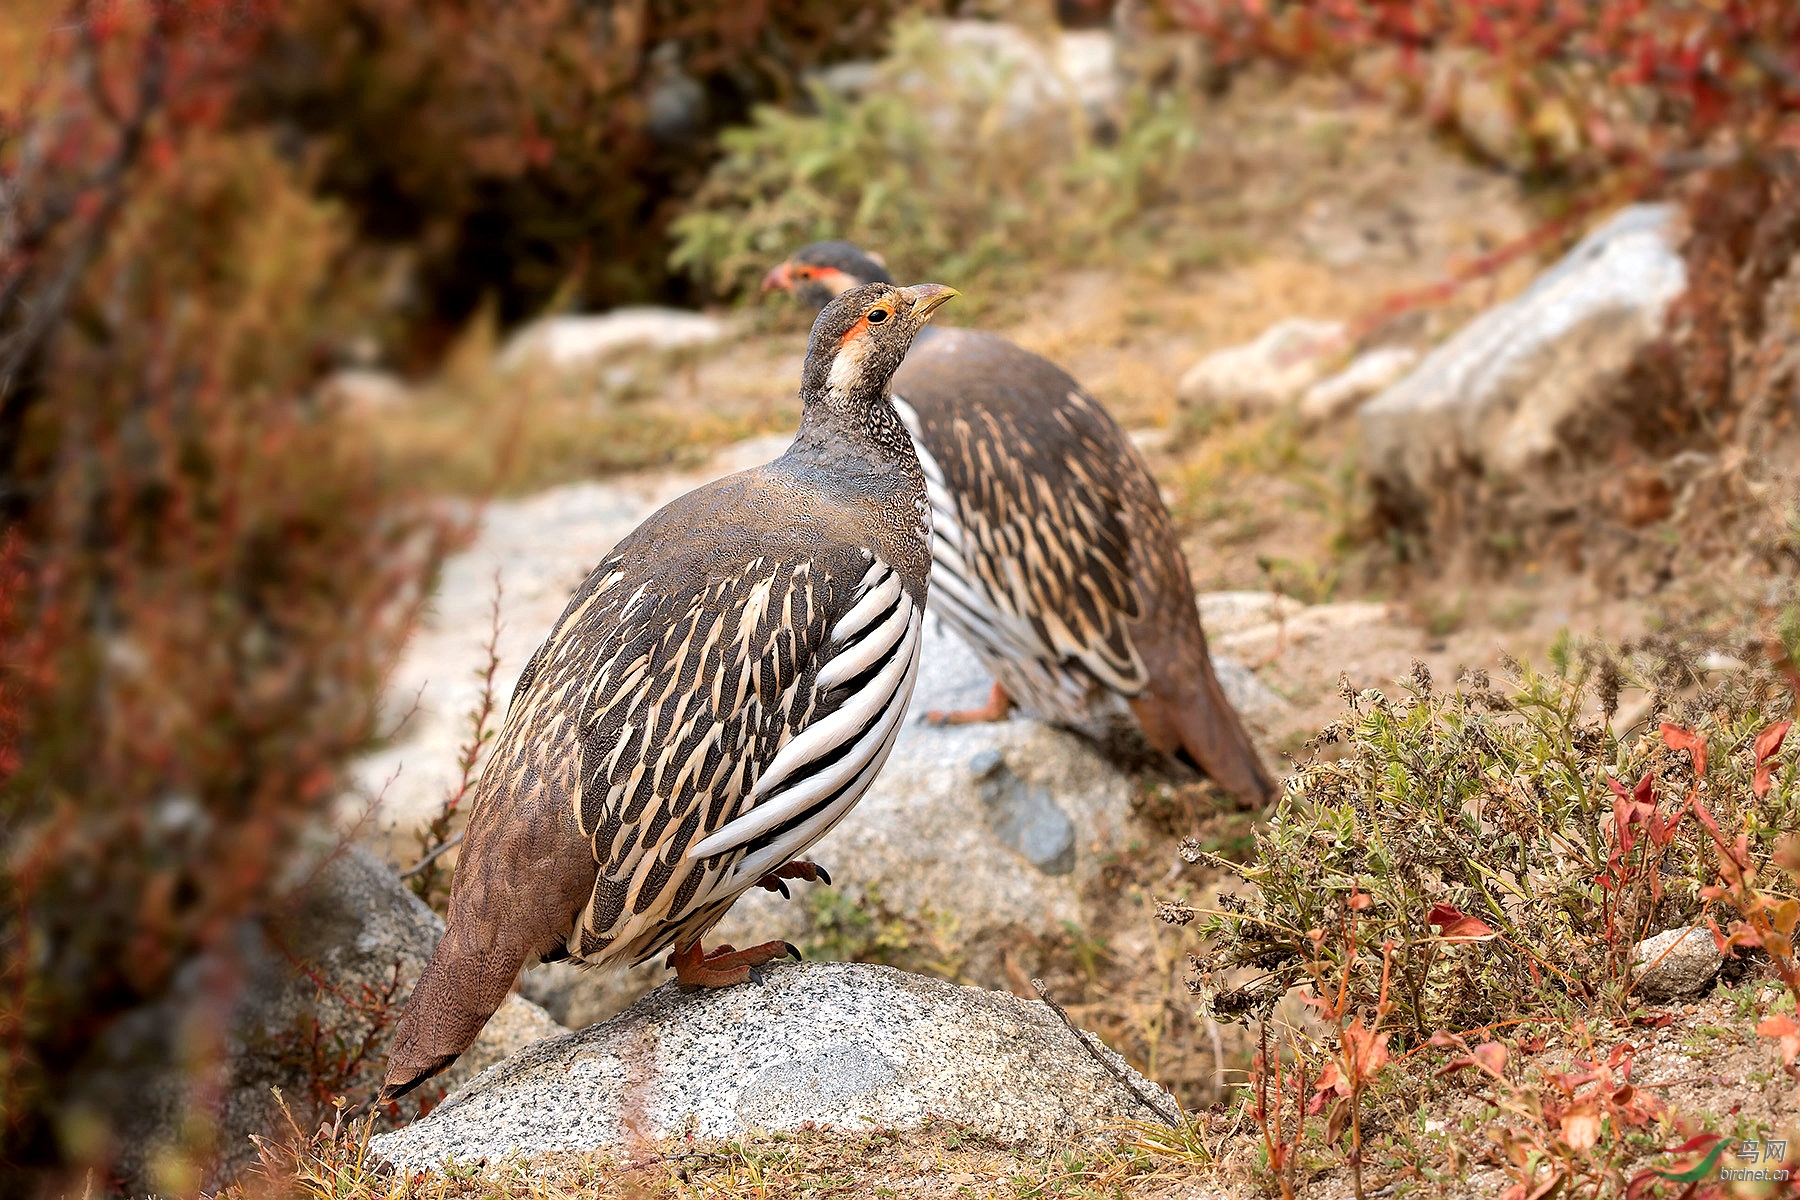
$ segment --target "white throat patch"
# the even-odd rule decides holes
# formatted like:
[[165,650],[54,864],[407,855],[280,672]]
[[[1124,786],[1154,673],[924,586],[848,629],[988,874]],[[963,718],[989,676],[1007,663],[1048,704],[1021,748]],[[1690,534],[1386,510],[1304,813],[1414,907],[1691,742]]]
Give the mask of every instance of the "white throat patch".
[[864,361],[873,346],[866,332],[841,346],[832,364],[827,381],[827,390],[835,398],[844,398],[854,390],[861,381]]

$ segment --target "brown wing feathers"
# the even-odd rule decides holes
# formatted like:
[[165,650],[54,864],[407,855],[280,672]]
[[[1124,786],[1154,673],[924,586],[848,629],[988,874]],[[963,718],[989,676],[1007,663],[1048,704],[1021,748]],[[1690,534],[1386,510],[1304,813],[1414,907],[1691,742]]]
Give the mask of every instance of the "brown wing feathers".
[[1186,561],[1150,474],[1116,423],[1063,370],[999,337],[962,330],[940,330],[917,346],[895,378],[895,396],[919,446],[934,514],[933,602],[986,661],[1006,691],[1053,719],[1081,722],[1095,685],[1127,698],[1154,748],[1185,757],[1249,804],[1262,803],[1275,786],[1215,677],[1200,626]]

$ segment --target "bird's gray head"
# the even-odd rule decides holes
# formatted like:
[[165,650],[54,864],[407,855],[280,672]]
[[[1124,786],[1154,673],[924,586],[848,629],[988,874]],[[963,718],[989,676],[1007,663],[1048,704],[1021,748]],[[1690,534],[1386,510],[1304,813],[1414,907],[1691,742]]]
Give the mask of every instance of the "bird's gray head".
[[893,283],[892,277],[881,260],[845,240],[828,240],[809,244],[796,251],[764,277],[761,291],[784,290],[790,292],[801,304],[821,309],[834,298],[856,286],[877,282]]
[[809,410],[819,406],[851,412],[885,406],[889,387],[914,338],[935,311],[959,292],[944,285],[927,283],[903,287],[883,282],[859,286],[844,292],[826,305],[813,325],[802,375],[801,398]]

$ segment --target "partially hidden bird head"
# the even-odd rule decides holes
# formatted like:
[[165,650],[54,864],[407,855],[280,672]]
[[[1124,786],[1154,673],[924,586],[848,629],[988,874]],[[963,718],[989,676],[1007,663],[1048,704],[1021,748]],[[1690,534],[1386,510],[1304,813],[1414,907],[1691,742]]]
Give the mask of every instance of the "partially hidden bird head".
[[869,283],[894,281],[882,260],[847,241],[827,240],[812,243],[801,248],[766,274],[762,282],[762,291],[782,290],[790,292],[799,302],[810,307],[822,308],[834,298],[854,287]]
[[891,379],[905,357],[915,336],[937,309],[960,293],[944,284],[925,283],[902,288],[888,281],[852,287],[828,303],[814,322],[802,375],[801,397],[808,407],[823,402],[833,407],[858,408],[885,401]]

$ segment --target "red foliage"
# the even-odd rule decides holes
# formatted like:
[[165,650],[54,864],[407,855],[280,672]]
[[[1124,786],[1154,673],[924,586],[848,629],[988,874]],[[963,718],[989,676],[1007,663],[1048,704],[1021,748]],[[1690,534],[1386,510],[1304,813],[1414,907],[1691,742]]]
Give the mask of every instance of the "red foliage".
[[1717,3],[1672,5],[1651,0],[1619,0],[1599,5],[1572,0],[1162,0],[1173,21],[1204,33],[1219,63],[1229,65],[1257,57],[1300,66],[1345,66],[1374,50],[1391,50],[1401,79],[1422,91],[1431,54],[1452,49],[1476,52],[1499,67],[1521,116],[1551,98],[1571,107],[1575,131],[1597,160],[1614,162],[1653,161],[1674,151],[1705,146],[1723,132],[1744,144],[1793,139],[1800,107],[1800,7],[1785,0],[1721,0]]
[[[318,341],[360,320],[360,293],[339,269],[345,235],[258,141],[225,129],[264,6],[169,1],[74,6],[25,108],[0,120],[0,195],[17,203],[0,230],[0,489],[6,527],[0,551],[0,950],[0,1038],[0,1192],[55,1191],[60,1168],[106,1167],[116,1151],[103,1123],[135,1102],[106,1079],[218,1055],[238,973],[233,959],[246,924],[275,901],[275,881],[296,836],[336,796],[341,764],[372,741],[382,677],[410,622],[443,540],[436,521],[380,475],[374,461],[308,393],[319,369]],[[216,1103],[214,1084],[195,1077],[192,1103]],[[123,1017],[156,1011],[149,1040]],[[73,1144],[65,1136],[77,1116],[90,1134]]]
[[1449,943],[1480,941],[1497,936],[1492,928],[1477,918],[1466,915],[1445,902],[1433,905],[1427,916],[1427,924],[1441,929],[1441,935]]

